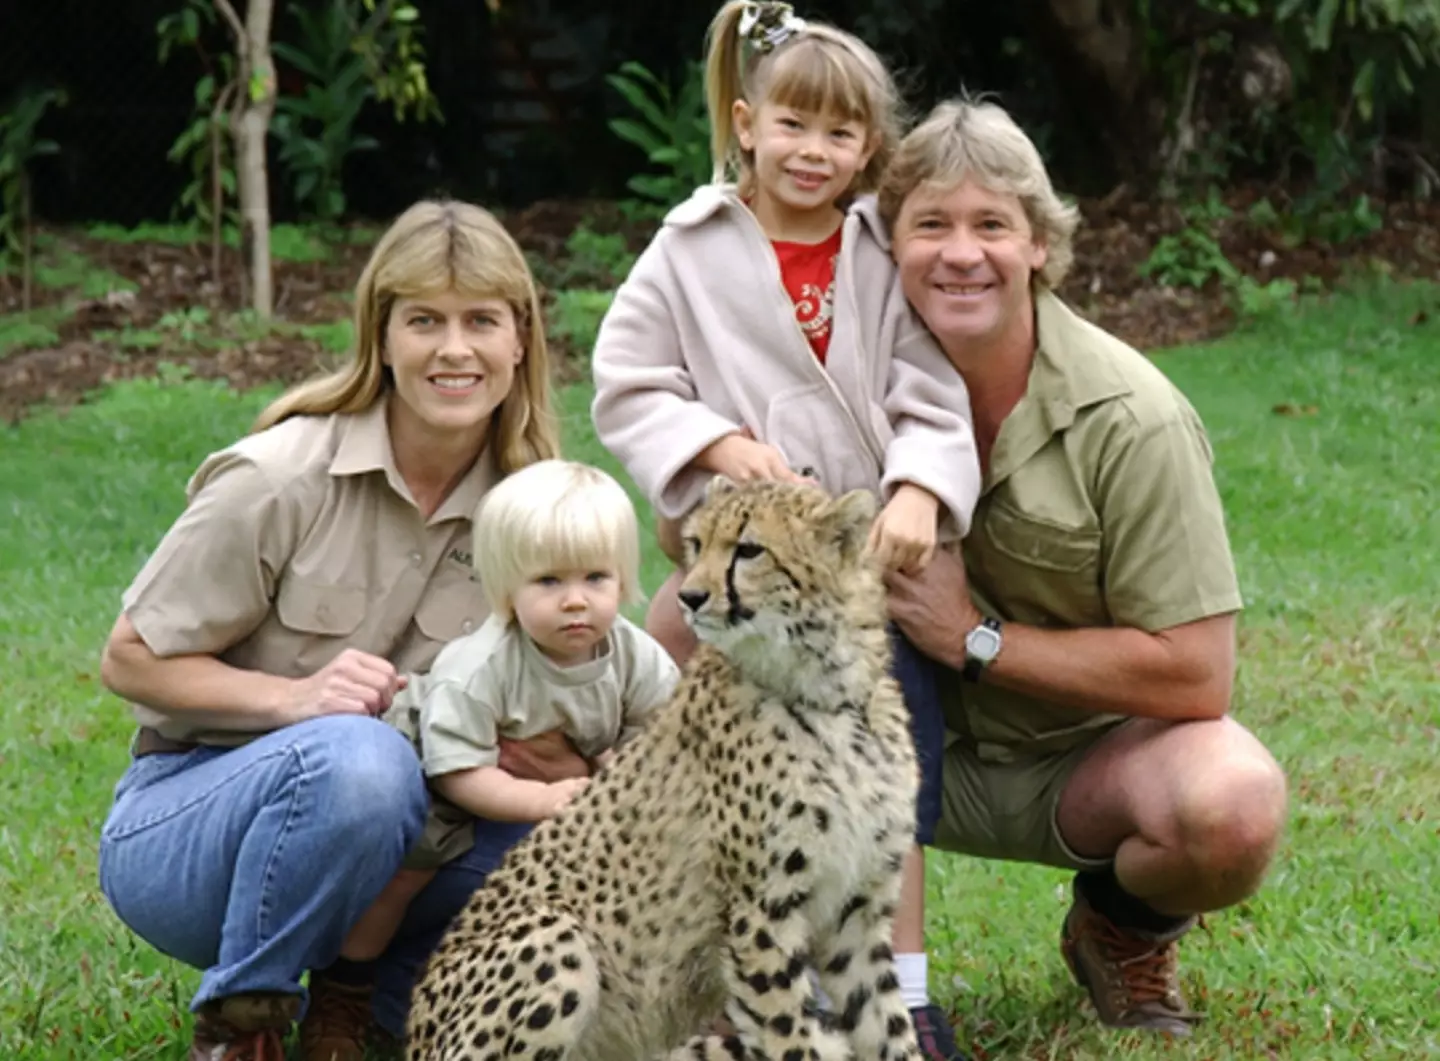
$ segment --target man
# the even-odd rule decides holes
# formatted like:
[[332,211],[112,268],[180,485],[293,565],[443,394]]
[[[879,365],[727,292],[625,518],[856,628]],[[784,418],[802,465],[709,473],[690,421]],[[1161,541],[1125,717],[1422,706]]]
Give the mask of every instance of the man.
[[[1256,891],[1277,847],[1287,802],[1283,773],[1257,739],[1229,717],[1235,660],[1235,615],[1242,606],[1203,427],[1187,401],[1145,357],[1072,313],[1053,292],[1069,265],[1076,212],[1057,198],[1035,146],[999,106],[963,102],[942,104],[904,140],[879,193],[906,293],[968,385],[984,479],[982,496],[960,558],[942,553],[921,576],[893,578],[891,614],[917,647],[935,661],[947,698],[944,811],[935,846],[977,856],[1046,864],[1076,871],[1072,904],[1061,933],[1062,954],[1106,1025],[1187,1035],[1196,1018],[1179,991],[1175,945],[1201,913],[1232,905]],[[910,890],[897,919],[896,954],[923,953],[923,895]],[[935,1026],[935,1008],[916,1007],[916,1027]],[[945,1041],[926,1052],[959,1057],[944,1026]]]

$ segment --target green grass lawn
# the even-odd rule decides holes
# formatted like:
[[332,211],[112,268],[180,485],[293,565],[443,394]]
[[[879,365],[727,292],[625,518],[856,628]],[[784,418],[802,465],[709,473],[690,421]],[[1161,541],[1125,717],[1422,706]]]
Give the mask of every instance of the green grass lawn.
[[[1344,297],[1204,348],[1160,354],[1157,361],[1193,399],[1210,428],[1247,601],[1236,714],[1271,746],[1292,778],[1292,816],[1286,843],[1269,885],[1250,903],[1215,916],[1183,946],[1187,990],[1210,1017],[1191,1044],[1169,1044],[1099,1032],[1085,1015],[1055,951],[1067,880],[1052,870],[931,857],[932,990],[959,1015],[967,1040],[992,1058],[1440,1058],[1440,527],[1435,468],[1440,444],[1440,290],[1392,287]],[[113,783],[125,767],[130,722],[122,706],[99,686],[96,657],[123,588],[182,504],[184,481],[203,454],[243,433],[264,395],[238,396],[216,385],[139,382],[118,387],[93,404],[0,430],[0,676],[0,1060],[181,1058],[188,1025],[183,1011],[198,974],[154,955],[111,916],[95,884],[95,841]],[[578,386],[562,394],[569,454],[614,468],[588,433],[588,393]],[[664,564],[650,556],[646,585],[657,586]]]

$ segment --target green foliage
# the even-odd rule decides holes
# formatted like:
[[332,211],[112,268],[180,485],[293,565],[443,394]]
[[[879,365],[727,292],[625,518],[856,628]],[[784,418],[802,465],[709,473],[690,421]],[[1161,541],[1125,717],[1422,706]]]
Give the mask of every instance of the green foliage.
[[1363,122],[1369,123],[1388,108],[1413,95],[1422,72],[1440,64],[1440,0],[1281,0],[1274,12],[1275,25],[1295,33],[1313,53],[1336,53],[1351,72],[1349,96]]
[[25,256],[25,234],[31,224],[28,167],[35,158],[57,153],[60,147],[53,141],[36,137],[37,127],[50,105],[63,106],[67,98],[61,90],[31,90],[21,91],[0,116],[0,271],[4,271],[9,255]]
[[550,292],[573,288],[614,288],[625,279],[634,263],[635,256],[629,249],[625,236],[618,232],[601,232],[582,222],[567,239],[564,253],[555,255],[553,259],[532,251],[526,253],[527,260],[539,284]]
[[83,228],[86,236],[94,239],[123,244],[146,243],[156,243],[179,246],[189,246],[201,242],[204,237],[199,228],[193,223],[159,223],[146,221],[130,228],[110,222],[94,222]]
[[424,61],[423,30],[418,9],[410,3],[381,0],[361,0],[367,19],[356,30],[353,47],[364,62],[378,99],[392,104],[395,120],[404,120],[408,111],[421,121],[432,119],[443,121],[441,108],[429,85]]
[[135,284],[124,276],[98,265],[88,257],[68,246],[46,242],[36,260],[34,270],[35,279],[40,286],[57,290],[65,290],[86,299],[100,298],[114,291],[135,290]]
[[594,347],[601,322],[613,301],[614,291],[609,289],[572,288],[555,292],[548,322],[550,334],[555,338],[565,341],[573,351],[587,358]]
[[14,351],[53,346],[59,343],[59,335],[55,328],[61,314],[49,309],[38,309],[23,313],[0,315],[0,358]]
[[1201,289],[1214,279],[1229,283],[1238,277],[1238,271],[1225,254],[1215,237],[1200,228],[1189,226],[1176,233],[1168,234],[1160,238],[1145,261],[1137,267],[1140,275],[1171,287]]
[[1369,197],[1363,194],[1337,200],[1310,193],[1298,199],[1282,213],[1268,198],[1257,200],[1247,211],[1246,219],[1253,227],[1278,233],[1285,244],[1294,247],[1311,240],[1316,240],[1339,246],[1361,239],[1380,230],[1384,223],[1383,215],[1375,209]]
[[[326,240],[310,226],[281,223],[273,226],[271,230],[271,253],[274,260],[297,262],[315,262],[327,260],[331,256]],[[227,241],[238,247],[238,232],[227,232]]]
[[376,94],[363,59],[353,48],[353,29],[348,0],[331,0],[325,5],[289,4],[289,9],[301,31],[298,45],[277,41],[272,46],[273,53],[305,75],[308,81],[302,96],[279,96],[270,129],[279,144],[278,156],[290,174],[296,200],[315,217],[329,221],[338,220],[346,208],[341,175],[345,159],[354,152],[378,148],[375,138],[355,133],[354,126],[365,103]]
[[557,288],[577,286],[586,287],[614,287],[625,279],[633,265],[636,257],[629,249],[624,235],[616,232],[606,233],[598,232],[585,223],[573,231],[566,241],[563,267],[556,271],[552,286]]
[[1234,282],[1232,291],[1236,312],[1243,320],[1252,321],[1268,318],[1281,311],[1293,307],[1297,296],[1298,286],[1294,281],[1287,278],[1277,278],[1264,283],[1259,282],[1248,276],[1241,275]]
[[586,225],[582,225],[573,231],[566,243],[566,249],[573,268],[610,277],[613,283],[617,284],[625,279],[634,263],[636,255],[629,250],[624,236],[619,233],[598,233]]
[[1422,194],[1440,191],[1440,130],[1425,113],[1440,92],[1440,0],[1200,0],[1182,4],[1137,0],[1135,7],[1145,42],[1140,62],[1161,97],[1175,136],[1189,133],[1191,150],[1173,152],[1168,175],[1184,183],[1230,177],[1237,168],[1246,174],[1290,176],[1297,167],[1314,182],[1317,196],[1332,198],[1400,171],[1412,173]]
[[606,79],[629,106],[635,116],[612,119],[608,126],[616,136],[640,148],[650,163],[666,172],[635,175],[627,185],[635,194],[665,207],[687,198],[696,187],[709,182],[713,171],[704,90],[703,68],[696,62],[688,63],[686,75],[677,93],[639,62],[628,61]]
[[185,219],[197,227],[210,227],[218,223],[214,212],[221,210],[220,223],[239,224],[238,210],[224,208],[238,194],[233,144],[228,133],[228,107],[233,100],[235,57],[225,51],[213,56],[203,45],[204,35],[217,23],[215,5],[207,0],[185,0],[184,6],[157,21],[158,55],[162,65],[178,47],[195,51],[207,72],[194,85],[191,119],[167,150],[167,160],[188,170],[191,178],[182,190],[171,215],[177,220]]

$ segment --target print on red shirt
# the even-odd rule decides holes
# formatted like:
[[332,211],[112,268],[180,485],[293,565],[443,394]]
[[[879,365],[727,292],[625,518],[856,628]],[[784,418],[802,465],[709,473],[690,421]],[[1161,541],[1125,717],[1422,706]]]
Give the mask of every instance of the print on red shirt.
[[838,228],[834,234],[821,243],[813,244],[772,241],[779,265],[782,282],[794,305],[796,321],[819,361],[824,364],[832,329],[836,259],[841,247],[842,229]]

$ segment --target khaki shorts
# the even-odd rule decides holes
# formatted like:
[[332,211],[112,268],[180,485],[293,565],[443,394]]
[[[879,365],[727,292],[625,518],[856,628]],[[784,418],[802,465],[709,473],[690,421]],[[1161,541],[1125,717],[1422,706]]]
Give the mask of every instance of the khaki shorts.
[[475,818],[432,792],[431,809],[426,819],[422,836],[408,853],[402,866],[407,869],[436,869],[466,853],[475,846]]
[[1047,865],[1072,870],[1103,868],[1113,860],[1081,857],[1069,848],[1061,836],[1056,819],[1059,798],[1075,769],[1096,744],[1123,723],[1098,729],[1077,745],[1054,753],[1030,755],[980,756],[974,744],[952,732],[948,734],[943,764],[942,807],[933,847],[978,857]]

